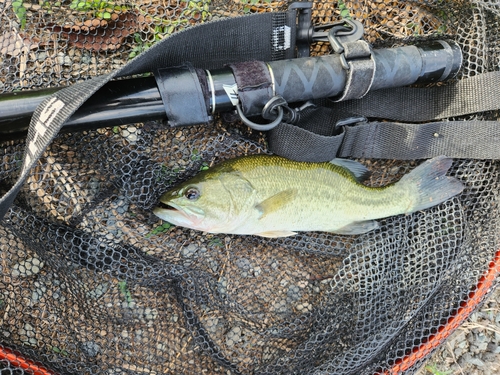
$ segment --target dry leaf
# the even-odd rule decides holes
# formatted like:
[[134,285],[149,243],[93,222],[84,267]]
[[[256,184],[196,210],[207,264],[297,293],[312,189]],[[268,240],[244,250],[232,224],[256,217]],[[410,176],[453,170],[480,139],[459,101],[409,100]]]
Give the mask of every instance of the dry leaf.
[[79,48],[83,48],[89,50],[98,51],[115,50],[120,47],[126,37],[138,30],[138,16],[136,12],[131,11],[120,13],[113,13],[110,20],[98,19],[89,19],[77,24],[70,26],[51,25],[53,31],[67,38],[69,42]]
[[28,52],[33,49],[38,48],[38,43],[28,38],[24,37],[18,32],[14,30],[10,30],[0,36],[0,54],[15,57]]

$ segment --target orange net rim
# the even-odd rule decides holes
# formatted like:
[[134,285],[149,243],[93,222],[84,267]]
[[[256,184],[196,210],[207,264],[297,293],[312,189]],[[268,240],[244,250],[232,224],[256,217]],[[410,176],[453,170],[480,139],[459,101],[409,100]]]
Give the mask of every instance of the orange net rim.
[[399,374],[411,368],[419,361],[423,359],[427,356],[442,343],[473,313],[475,309],[488,293],[494,285],[496,279],[500,273],[500,249],[495,254],[494,258],[489,262],[489,266],[487,270],[480,278],[473,291],[469,292],[467,301],[461,302],[460,307],[454,315],[448,318],[447,323],[439,327],[436,333],[431,335],[421,344],[412,349],[411,353],[397,360],[391,368],[382,372],[375,373],[374,375],[392,375]]
[[11,366],[24,370],[31,373],[35,375],[58,375],[58,374],[48,369],[40,364],[25,357],[20,353],[16,351],[10,349],[6,347],[0,346],[0,360],[7,360]]

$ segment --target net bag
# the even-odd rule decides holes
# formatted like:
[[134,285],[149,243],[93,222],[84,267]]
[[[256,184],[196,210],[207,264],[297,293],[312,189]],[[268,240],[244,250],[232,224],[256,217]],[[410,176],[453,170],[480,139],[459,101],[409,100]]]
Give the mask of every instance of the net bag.
[[[500,165],[497,160],[456,158],[449,173],[464,183],[464,192],[437,206],[411,214],[385,218],[377,230],[354,237],[321,232],[276,239],[205,233],[171,225],[151,214],[163,192],[216,163],[243,155],[269,153],[267,135],[220,116],[213,124],[176,128],[154,121],[60,134],[44,150],[0,224],[0,372],[19,374],[414,374],[447,337],[483,302],[496,285],[500,269],[499,202]],[[0,13],[0,93],[70,85],[113,72],[161,40],[212,20],[233,19],[250,28],[252,19],[235,16],[286,10],[286,1],[148,1],[119,2],[70,0],[58,2],[2,1]],[[396,46],[445,36],[459,44],[464,57],[458,81],[499,69],[500,46],[496,28],[500,15],[500,6],[493,2],[363,0],[355,1],[316,1],[312,7],[313,24],[326,24],[347,16],[364,23],[366,40],[376,46]],[[0,139],[0,194],[7,194],[22,172],[26,141]],[[372,173],[366,185],[382,187],[399,179],[421,164],[422,160],[359,159]],[[447,120],[496,121],[499,111],[492,110]],[[332,52],[327,43],[314,43],[311,54],[322,55]],[[238,60],[248,47],[235,45],[234,59]],[[213,55],[197,57],[219,65],[215,51]]]

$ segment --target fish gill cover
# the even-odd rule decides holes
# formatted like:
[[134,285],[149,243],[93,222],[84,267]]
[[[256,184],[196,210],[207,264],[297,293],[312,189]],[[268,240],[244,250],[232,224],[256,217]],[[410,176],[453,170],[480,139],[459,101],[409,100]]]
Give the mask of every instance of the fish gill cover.
[[[58,136],[43,154],[5,218],[0,223],[0,369],[13,373],[62,374],[363,374],[415,373],[435,347],[483,300],[496,282],[495,256],[499,246],[499,163],[494,160],[455,160],[448,174],[464,184],[463,192],[441,204],[415,213],[382,218],[376,230],[353,237],[323,232],[305,232],[281,239],[206,233],[170,225],[151,213],[165,191],[222,161],[239,156],[268,153],[265,135],[218,118],[215,125],[173,129],[152,121]],[[0,6],[0,93],[72,84],[118,68],[162,38],[202,22],[253,13],[287,9],[288,2],[267,0],[181,1],[141,0],[124,2],[80,0],[26,2],[3,0]],[[465,56],[458,80],[498,68],[500,47],[496,25],[500,17],[498,3],[442,0],[420,2],[388,0],[326,1],[314,2],[313,23],[320,24],[348,17],[361,21],[366,28],[365,39],[376,46],[395,46],[409,40],[424,40],[445,35],[459,43]],[[367,160],[358,160],[372,172],[365,185],[379,187],[395,182],[423,161]],[[20,172],[24,141],[0,141],[0,192],[4,194]],[[312,54],[330,53],[327,43],[315,43]],[[497,119],[496,111],[473,115],[478,119]]]

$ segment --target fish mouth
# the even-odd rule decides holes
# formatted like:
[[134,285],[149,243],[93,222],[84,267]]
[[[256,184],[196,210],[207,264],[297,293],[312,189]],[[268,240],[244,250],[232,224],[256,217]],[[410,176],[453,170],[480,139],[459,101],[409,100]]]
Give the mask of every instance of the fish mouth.
[[195,226],[201,220],[203,212],[201,209],[194,208],[188,207],[187,208],[178,206],[177,204],[170,202],[165,203],[160,201],[156,207],[152,212],[161,219],[171,223],[171,224],[189,227]]
[[153,211],[156,214],[162,218],[164,218],[161,216],[175,216],[173,217],[183,216],[187,218],[188,216],[186,212],[178,206],[170,202],[166,203],[160,201],[157,206]]
[[174,205],[164,203],[160,201],[157,207],[158,208],[165,210],[174,211],[181,211],[178,208],[173,206]]

